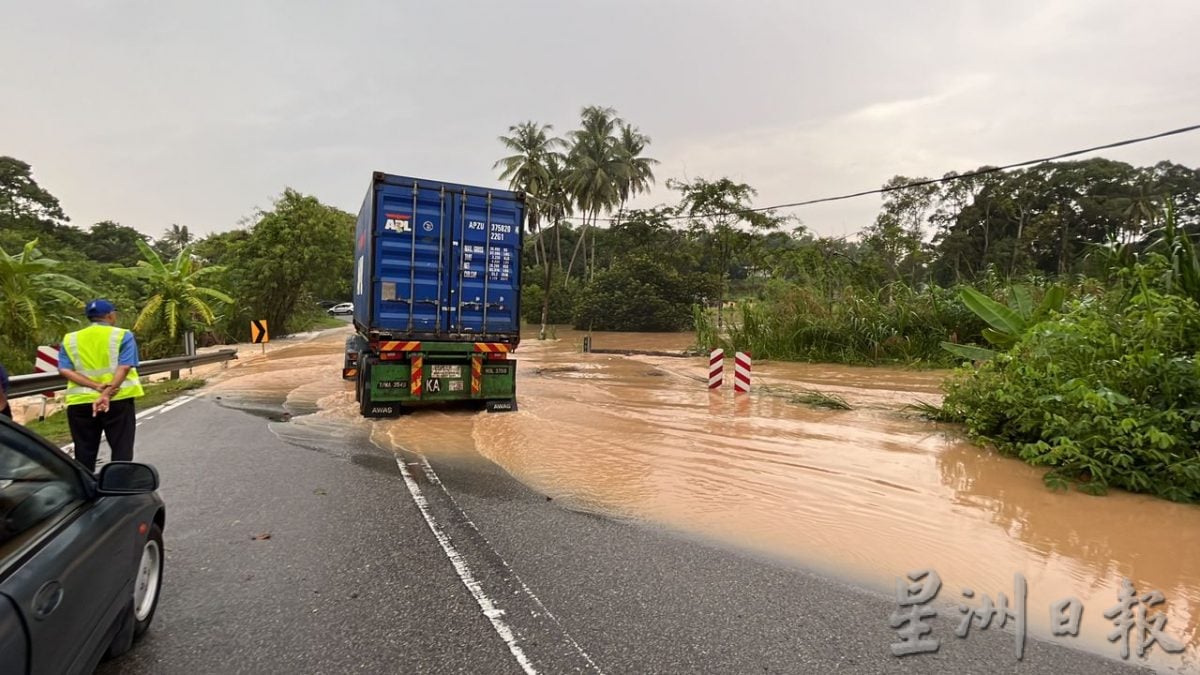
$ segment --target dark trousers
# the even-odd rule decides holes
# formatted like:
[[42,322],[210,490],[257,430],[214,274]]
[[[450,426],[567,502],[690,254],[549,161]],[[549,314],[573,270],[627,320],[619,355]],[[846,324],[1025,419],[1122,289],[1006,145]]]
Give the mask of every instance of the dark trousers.
[[0,415],[8,416],[12,420],[13,416],[10,405],[6,404],[0,411]]
[[74,443],[75,459],[90,471],[94,473],[101,439],[102,431],[110,447],[113,461],[132,461],[136,424],[136,413],[133,398],[111,401],[108,412],[98,413],[93,417],[92,403],[67,406],[67,417],[70,430]]

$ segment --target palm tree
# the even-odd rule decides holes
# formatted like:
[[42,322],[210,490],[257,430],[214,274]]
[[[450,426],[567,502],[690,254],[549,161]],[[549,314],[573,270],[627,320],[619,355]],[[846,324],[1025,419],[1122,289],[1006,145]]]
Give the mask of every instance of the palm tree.
[[623,212],[625,204],[632,198],[648,190],[654,182],[653,166],[659,164],[658,160],[640,155],[651,140],[632,125],[621,123],[620,133],[616,141],[616,149],[624,170],[617,186],[620,201],[617,214]]
[[1121,234],[1121,244],[1127,244],[1141,237],[1143,233],[1155,229],[1157,216],[1161,207],[1161,196],[1155,193],[1143,180],[1137,184],[1136,191],[1131,191],[1128,196],[1114,200],[1121,216],[1125,218],[1126,226]]
[[216,322],[216,313],[209,299],[232,304],[234,299],[217,289],[196,285],[203,279],[223,271],[224,267],[217,266],[197,267],[189,249],[183,248],[170,263],[165,263],[151,247],[140,241],[136,243],[144,259],[134,267],[111,269],[114,274],[146,281],[154,293],[143,308],[134,325],[136,331],[147,329],[157,330],[174,340],[182,330],[189,331],[197,324],[208,326]]
[[[527,219],[535,235],[540,235],[540,223],[544,210],[543,200],[550,182],[548,163],[558,156],[556,149],[565,145],[562,139],[550,135],[552,125],[541,125],[531,121],[508,127],[510,136],[501,136],[500,140],[506,148],[514,153],[497,161],[493,168],[503,168],[499,178],[509,181],[510,189],[530,195],[533,199],[526,204]],[[546,259],[545,246],[542,242],[541,258]],[[537,256],[537,239],[535,239],[535,256]]]
[[617,140],[613,134],[615,128],[621,121],[612,108],[593,106],[583,108],[581,116],[581,128],[570,133],[573,143],[568,155],[569,173],[568,186],[576,204],[584,216],[580,238],[568,265],[567,276],[568,281],[580,246],[584,246],[585,269],[590,268],[594,275],[594,234],[593,239],[592,265],[587,265],[586,239],[589,229],[595,225],[602,211],[610,211],[620,201],[619,182],[626,173],[625,165],[617,149]]
[[563,264],[561,242],[561,229],[562,221],[569,217],[573,211],[573,197],[569,188],[570,172],[564,156],[558,152],[547,157],[546,166],[548,181],[542,200],[543,206],[543,212],[555,231],[555,244],[558,268],[563,269]]
[[85,305],[80,296],[93,295],[92,290],[85,284],[70,276],[55,271],[61,263],[42,256],[36,247],[37,239],[27,243],[20,254],[10,255],[0,247],[0,335],[16,348],[25,348],[54,331],[78,319],[77,311]]
[[193,240],[193,236],[191,235],[187,226],[180,226],[177,224],[173,224],[165,230],[163,235],[156,243],[156,248],[161,254],[169,257],[173,257],[180,251],[190,245]]

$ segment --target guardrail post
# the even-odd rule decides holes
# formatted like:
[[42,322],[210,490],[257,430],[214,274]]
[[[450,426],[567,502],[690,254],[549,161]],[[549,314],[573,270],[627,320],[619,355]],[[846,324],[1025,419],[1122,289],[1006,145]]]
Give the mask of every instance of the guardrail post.
[[[195,339],[194,332],[189,330],[184,333],[184,348],[185,356],[196,356],[195,345]],[[178,380],[180,377],[180,370],[171,370],[169,378],[171,380]]]

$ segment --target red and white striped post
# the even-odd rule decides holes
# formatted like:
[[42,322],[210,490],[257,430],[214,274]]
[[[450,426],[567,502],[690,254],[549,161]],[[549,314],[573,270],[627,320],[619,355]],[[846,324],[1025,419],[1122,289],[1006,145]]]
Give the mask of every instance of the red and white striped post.
[[[58,348],[53,346],[38,346],[35,360],[35,372],[58,372]],[[39,421],[44,421],[46,412],[46,400],[54,398],[56,394],[53,392],[43,393],[41,409],[39,416]]]
[[[38,346],[35,362],[35,372],[58,372],[58,348],[53,346]],[[54,398],[54,392],[50,392],[43,395],[48,398]]]
[[723,373],[724,353],[723,349],[717,348],[712,350],[710,355],[709,376],[708,385],[710,389],[719,389],[723,384]]
[[747,352],[737,352],[735,356],[734,383],[734,387],[735,393],[748,393],[751,385],[751,355]]

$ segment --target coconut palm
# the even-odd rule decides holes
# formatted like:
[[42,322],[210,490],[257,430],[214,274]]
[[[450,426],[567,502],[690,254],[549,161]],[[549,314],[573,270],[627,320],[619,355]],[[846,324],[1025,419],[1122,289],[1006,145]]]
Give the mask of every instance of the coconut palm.
[[641,155],[650,141],[649,137],[640,133],[636,127],[623,123],[619,126],[620,132],[616,139],[616,150],[624,169],[623,174],[619,180],[617,186],[620,203],[618,213],[623,212],[626,203],[635,196],[647,191],[654,182],[653,166],[659,164],[659,160]]
[[173,223],[170,227],[165,229],[163,235],[154,243],[154,248],[160,255],[172,258],[180,251],[190,245],[194,238],[191,234],[187,226],[181,226]]
[[[527,121],[509,128],[509,136],[501,136],[500,140],[506,148],[514,153],[497,161],[493,168],[503,168],[499,178],[507,180],[512,190],[522,192],[533,198],[526,204],[527,221],[535,235],[540,234],[540,222],[544,212],[543,202],[550,180],[547,164],[558,155],[557,149],[565,145],[563,140],[550,134],[553,126]],[[541,254],[545,259],[545,247],[543,242]],[[535,256],[538,251],[535,244]]]
[[94,294],[88,286],[74,278],[56,271],[61,263],[40,255],[36,239],[27,243],[19,254],[10,255],[0,247],[0,333],[14,348],[23,348],[77,319],[79,310],[84,304],[82,297]]
[[558,268],[562,269],[563,265],[561,242],[561,226],[563,221],[570,216],[573,211],[573,197],[569,187],[570,171],[564,156],[558,152],[547,156],[546,166],[548,182],[542,198],[543,212],[555,231],[555,244]]
[[579,241],[568,265],[567,276],[568,282],[579,247],[584,246],[585,268],[591,267],[594,274],[594,235],[593,240],[593,265],[587,266],[586,238],[590,228],[594,227],[601,212],[612,210],[620,201],[619,183],[628,171],[617,149],[617,140],[614,136],[614,130],[621,121],[612,108],[593,106],[583,108],[581,116],[581,129],[571,132],[572,144],[568,157],[569,173],[568,186],[574,200],[584,217]]
[[143,258],[135,267],[111,269],[114,274],[146,281],[153,293],[136,319],[134,331],[154,330],[173,340],[183,331],[192,330],[195,325],[211,326],[216,320],[216,312],[210,301],[214,300],[231,304],[234,299],[219,290],[198,285],[203,279],[223,271],[224,267],[216,266],[198,267],[187,248],[180,251],[168,264],[149,246],[139,240],[137,244]]

